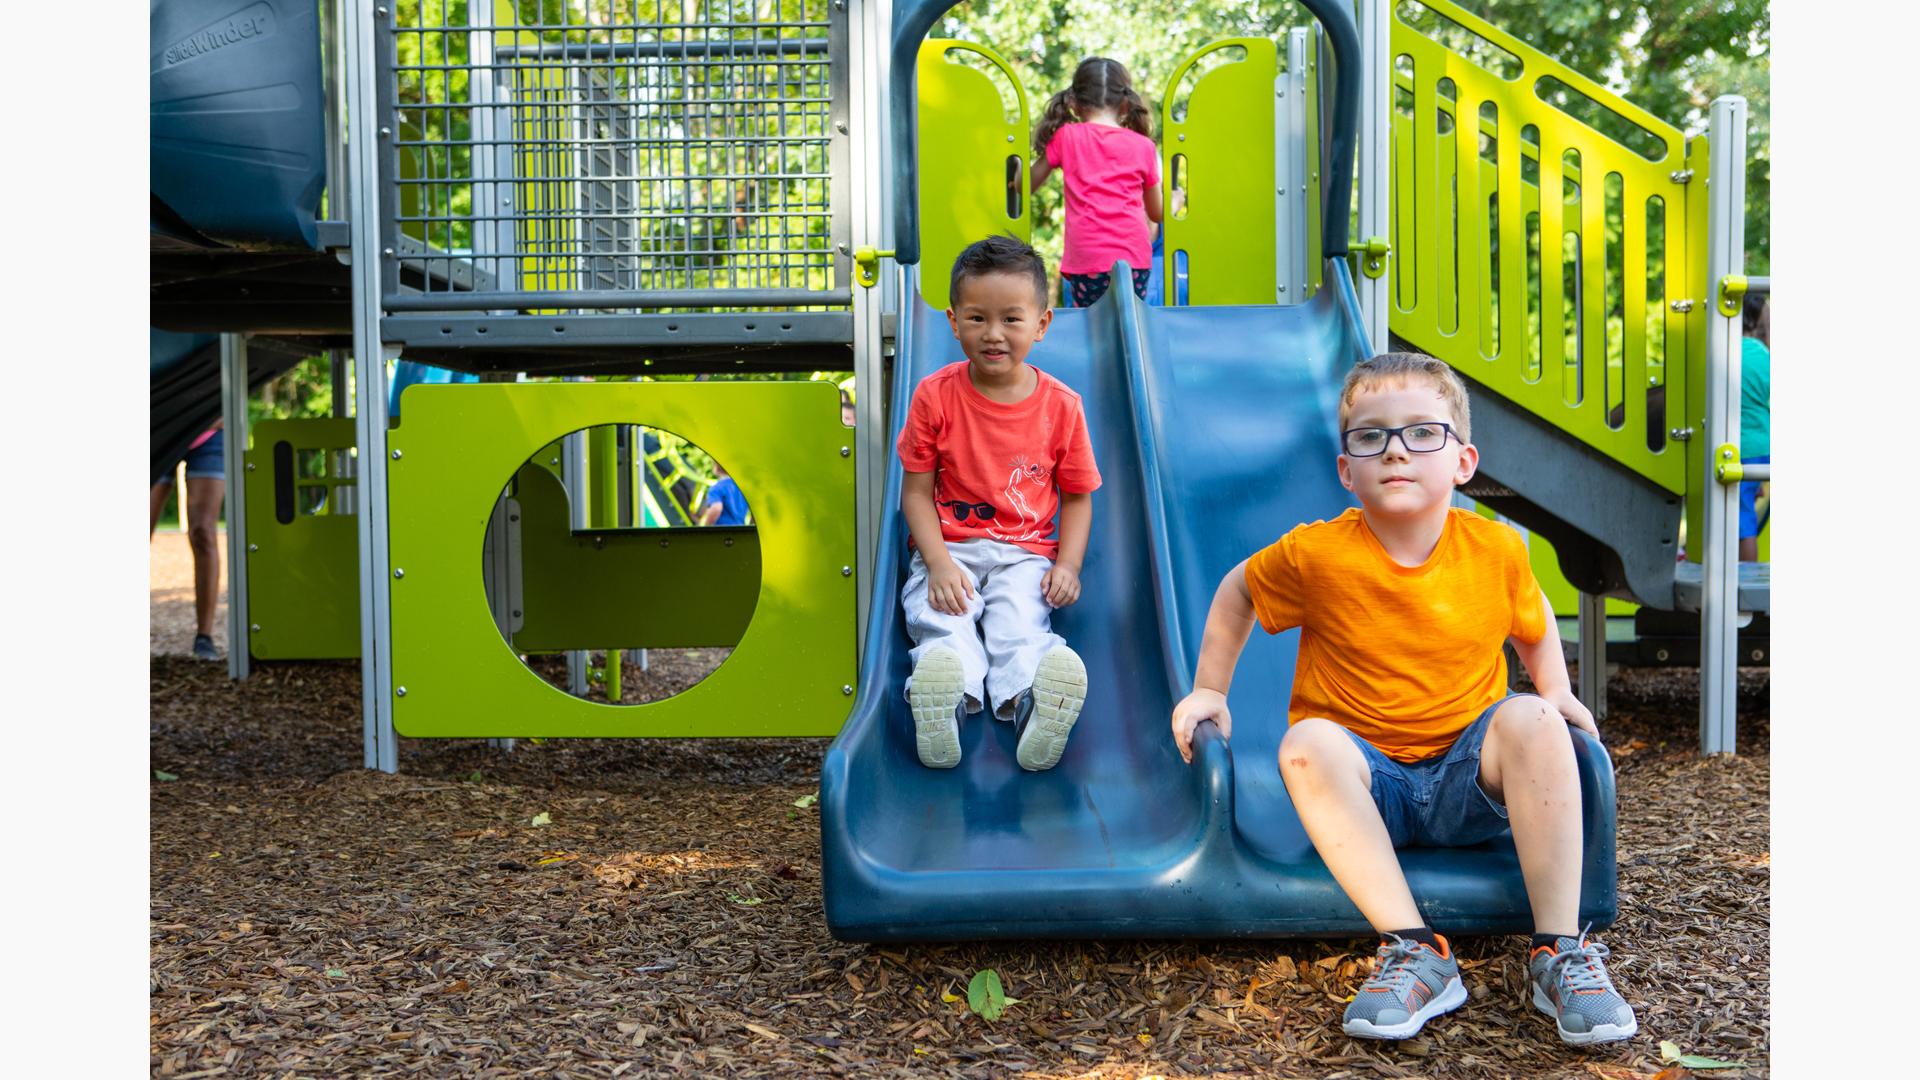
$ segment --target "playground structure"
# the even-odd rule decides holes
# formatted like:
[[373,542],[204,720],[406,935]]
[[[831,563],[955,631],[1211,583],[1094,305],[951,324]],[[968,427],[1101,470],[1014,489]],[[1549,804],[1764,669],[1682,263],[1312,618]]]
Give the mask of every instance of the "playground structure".
[[[155,429],[194,434],[216,385],[229,429],[230,660],[359,656],[368,767],[397,768],[396,737],[832,735],[821,790],[828,921],[839,935],[864,939],[1091,934],[1333,934],[1365,929],[1307,844],[1273,766],[1281,725],[1246,723],[1230,747],[1204,728],[1190,769],[1172,751],[1164,719],[1187,685],[1212,584],[1236,559],[1291,527],[1349,505],[1326,467],[1340,370],[1395,341],[1444,358],[1469,380],[1484,458],[1470,497],[1546,539],[1578,597],[1582,698],[1604,712],[1605,596],[1701,617],[1702,751],[1732,751],[1735,623],[1767,607],[1766,569],[1735,566],[1740,292],[1766,283],[1740,277],[1744,102],[1716,100],[1707,136],[1692,139],[1451,4],[1306,3],[1318,25],[1211,44],[1187,59],[1159,99],[1164,182],[1187,206],[1165,223],[1162,305],[1141,305],[1123,288],[1085,311],[1062,311],[1034,361],[1082,391],[1105,476],[1081,603],[1058,617],[1100,686],[1059,769],[1018,777],[999,727],[967,724],[964,767],[935,775],[914,764],[899,690],[907,663],[896,603],[905,557],[890,439],[916,379],[959,356],[939,320],[948,263],[963,243],[991,232],[1031,233],[1025,177],[1029,110],[1008,65],[989,45],[928,39],[948,0],[764,0],[675,10],[616,3],[260,3],[242,12],[181,0],[154,6],[154,324],[176,334],[219,334],[219,381],[204,377],[213,339],[155,337]],[[515,652],[565,651],[577,688],[585,649],[734,645],[718,671],[674,698],[620,709],[560,692],[520,664]],[[1408,854],[1409,882],[1434,918],[1466,931],[1519,929],[1527,910],[1510,841]],[[756,516],[750,530],[692,528],[640,426],[689,439],[742,477]],[[245,426],[247,390],[304,349],[357,358],[351,410],[341,375],[334,419]],[[1588,840],[1582,918],[1613,919],[1613,778],[1603,750],[1578,738]],[[1293,636],[1258,641],[1233,694],[1242,716],[1266,716],[1291,682]],[[854,370],[859,422],[846,429],[825,383],[606,381],[615,376]],[[477,375],[476,385],[414,385],[390,401],[388,363],[403,357]]]

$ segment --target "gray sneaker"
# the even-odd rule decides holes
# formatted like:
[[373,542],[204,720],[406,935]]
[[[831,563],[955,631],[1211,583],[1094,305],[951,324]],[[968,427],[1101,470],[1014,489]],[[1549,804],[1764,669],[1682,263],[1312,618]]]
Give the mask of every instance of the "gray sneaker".
[[916,751],[921,763],[930,768],[951,768],[959,763],[962,755],[958,739],[958,713],[964,697],[964,673],[958,652],[943,646],[938,646],[923,652],[915,665],[908,693],[911,712],[914,720]]
[[192,654],[195,658],[206,661],[220,661],[222,658],[211,636],[200,634],[195,637],[192,647]]
[[1057,645],[1042,657],[1037,667],[1032,688],[1024,695],[1017,711],[1017,741],[1016,760],[1023,769],[1037,771],[1049,769],[1058,763],[1085,701],[1088,682],[1084,664],[1075,652],[1064,645]]
[[1444,954],[1420,942],[1394,937],[1392,942],[1379,946],[1373,972],[1354,995],[1345,1012],[1343,1030],[1351,1037],[1379,1039],[1405,1039],[1417,1034],[1428,1020],[1460,1007],[1468,998],[1449,944]]
[[1612,985],[1603,961],[1610,952],[1605,945],[1587,942],[1585,930],[1578,939],[1561,936],[1552,950],[1543,946],[1533,950],[1528,963],[1533,1006],[1555,1019],[1562,1042],[1578,1046],[1624,1040],[1637,1033],[1637,1020],[1631,1008]]

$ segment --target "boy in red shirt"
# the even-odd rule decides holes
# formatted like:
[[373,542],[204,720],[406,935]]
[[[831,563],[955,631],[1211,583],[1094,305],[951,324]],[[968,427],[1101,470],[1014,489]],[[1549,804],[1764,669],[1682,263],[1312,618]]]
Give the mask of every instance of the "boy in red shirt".
[[[1179,752],[1190,762],[1193,728],[1205,719],[1231,737],[1226,691],[1255,618],[1270,633],[1302,627],[1287,730],[1279,748],[1279,771],[1304,828],[1338,884],[1382,937],[1374,970],[1346,1009],[1343,1028],[1351,1036],[1401,1040],[1468,999],[1450,944],[1419,913],[1394,850],[1405,845],[1467,846],[1511,830],[1534,920],[1528,983],[1534,1007],[1555,1018],[1562,1041],[1578,1045],[1618,1041],[1637,1032],[1635,1014],[1611,984],[1603,960],[1609,953],[1577,928],[1582,862],[1582,798],[1569,726],[1599,737],[1591,714],[1572,694],[1553,612],[1534,578],[1518,532],[1450,504],[1455,487],[1471,479],[1477,466],[1465,387],[1449,366],[1428,355],[1391,353],[1357,364],[1339,397],[1339,479],[1362,503],[1332,520],[1299,526],[1229,571],[1213,598],[1190,695],[1176,706],[1171,724]],[[1512,642],[1538,693],[1508,693],[1502,643]]]
[[1075,602],[1091,523],[1091,493],[1100,483],[1079,394],[1024,362],[1051,322],[1045,264],[1029,244],[998,235],[972,244],[957,257],[952,270],[948,319],[967,359],[930,374],[916,387],[897,447],[904,469],[901,504],[915,546],[902,600],[915,665],[907,686],[919,759],[930,768],[951,768],[959,762],[958,711],[978,712],[991,700],[994,718],[1018,724],[1016,760],[1026,770],[1050,769],[1059,761],[1086,694],[1083,661],[1050,628],[1050,610]]

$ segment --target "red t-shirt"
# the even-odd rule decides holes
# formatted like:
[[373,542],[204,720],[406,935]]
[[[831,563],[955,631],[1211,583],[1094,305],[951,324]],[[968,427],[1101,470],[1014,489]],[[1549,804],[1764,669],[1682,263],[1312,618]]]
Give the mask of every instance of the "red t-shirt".
[[1095,123],[1068,123],[1059,128],[1045,149],[1046,161],[1062,170],[1064,191],[1064,247],[1059,269],[1062,273],[1087,274],[1110,272],[1115,260],[1124,258],[1135,271],[1151,268],[1152,227],[1144,208],[1143,189],[1160,183],[1158,151],[1151,139],[1127,128]]
[[1054,522],[1060,492],[1089,493],[1101,485],[1079,394],[1036,368],[1037,386],[1025,400],[1012,404],[997,403],[980,393],[971,383],[964,359],[930,374],[916,387],[896,449],[907,472],[935,472],[934,497],[944,539],[951,543],[983,537],[1017,545],[1051,559],[1059,551]]

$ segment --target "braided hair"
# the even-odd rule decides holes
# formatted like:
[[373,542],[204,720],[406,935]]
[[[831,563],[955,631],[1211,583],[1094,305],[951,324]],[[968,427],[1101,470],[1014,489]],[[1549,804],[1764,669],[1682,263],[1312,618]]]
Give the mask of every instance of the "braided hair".
[[1101,110],[1112,110],[1117,114],[1120,126],[1152,138],[1151,114],[1144,100],[1134,88],[1128,70],[1117,61],[1102,57],[1089,57],[1080,62],[1068,89],[1058,92],[1049,99],[1033,134],[1033,147],[1036,155],[1043,155],[1052,138],[1062,126]]

